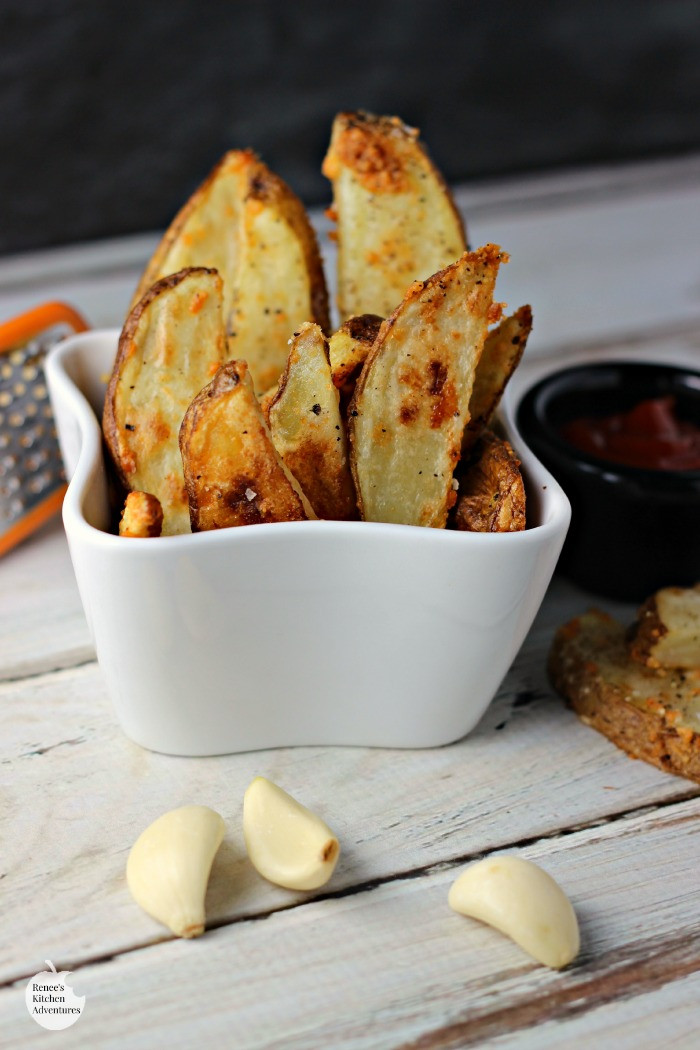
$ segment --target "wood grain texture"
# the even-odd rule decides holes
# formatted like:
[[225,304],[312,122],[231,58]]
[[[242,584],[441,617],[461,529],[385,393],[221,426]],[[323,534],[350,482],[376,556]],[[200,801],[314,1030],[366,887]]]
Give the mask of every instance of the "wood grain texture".
[[660,1047],[670,1050],[690,1050],[694,1046],[698,1022],[698,999],[700,995],[700,974],[696,973],[649,991],[635,990],[634,995],[623,994],[621,998],[588,1007],[584,1000],[578,1015],[573,1013],[564,1020],[550,1019],[546,1008],[536,1027],[490,1039],[487,1045],[495,1050],[562,1050],[589,1050],[593,1047],[613,1047],[617,1050],[655,1050]]
[[61,521],[58,517],[0,560],[0,680],[20,678],[94,660],[94,649],[83,612]]
[[[0,835],[5,843],[3,893],[6,906],[6,934],[0,945],[0,977],[6,980],[27,973],[48,953],[59,954],[69,965],[163,939],[165,931],[133,906],[123,884],[123,869],[128,850],[142,829],[163,811],[188,802],[206,804],[221,812],[231,828],[212,879],[209,915],[218,924],[289,906],[290,894],[257,882],[246,861],[240,826],[243,790],[255,774],[265,774],[320,812],[340,837],[344,852],[329,889],[339,891],[420,871],[432,865],[598,821],[645,806],[691,797],[700,792],[696,786],[632,761],[576,719],[552,693],[545,679],[545,657],[552,631],[549,619],[565,617],[581,602],[580,592],[561,584],[556,603],[547,601],[526,645],[476,731],[454,746],[423,751],[394,751],[357,748],[297,748],[204,759],[175,759],[145,751],[127,740],[116,725],[96,664],[0,686],[0,737],[4,742],[0,778],[5,803],[0,814]],[[85,896],[92,902],[89,920],[84,915]],[[232,871],[238,887],[230,892]]]
[[[299,748],[206,759],[178,759],[152,754],[127,741],[117,726],[93,654],[59,521],[0,561],[0,895],[3,916],[0,961],[0,1045],[42,1046],[48,1039],[26,1014],[23,997],[27,977],[52,962],[75,970],[74,989],[88,996],[85,1014],[61,1039],[68,1046],[224,1045],[292,1048],[457,1047],[691,1049],[700,1021],[700,908],[698,894],[700,792],[696,786],[631,760],[577,720],[552,693],[545,679],[545,658],[554,628],[594,603],[628,620],[633,609],[601,601],[555,579],[525,645],[476,731],[455,745],[429,751]],[[700,274],[697,254],[700,157],[676,163],[469,187],[458,192],[474,241],[500,238],[513,255],[499,297],[535,304],[535,335],[518,382],[534,382],[544,356],[558,346],[569,362],[581,346],[700,362]],[[559,975],[535,965],[504,937],[448,911],[446,890],[467,860],[495,849],[517,850],[545,865],[572,896],[582,922],[581,960]],[[213,928],[197,943],[180,943],[133,905],[124,884],[125,856],[140,830],[165,810],[186,802],[210,804],[227,818],[228,834],[215,864],[207,901]],[[245,859],[241,828],[242,792],[256,773],[268,775],[321,813],[338,834],[344,851],[332,882],[317,896],[289,893],[260,881]],[[154,239],[146,236],[0,262],[0,316],[47,298],[66,297],[98,324],[118,324]]]
[[[195,942],[170,941],[77,970],[72,981],[76,993],[88,996],[84,1016],[64,1037],[66,1045],[151,1047],[155,1030],[162,1045],[185,1047],[200,1043],[236,1046],[237,1050],[276,1046],[290,1050],[326,1046],[373,1050],[401,1046],[418,1049],[486,1046],[490,1038],[514,1032],[530,1039],[520,1044],[536,1046],[539,1020],[556,1023],[561,1046],[567,1046],[567,1025],[578,1026],[583,1012],[682,981],[700,966],[700,899],[693,881],[677,879],[677,857],[700,863],[700,839],[696,834],[700,799],[669,806],[652,818],[638,816],[528,846],[521,853],[545,867],[569,893],[582,925],[582,950],[579,959],[562,973],[542,968],[496,931],[449,911],[447,890],[462,867],[461,861],[437,867],[420,878],[398,878],[379,886],[341,896],[332,895],[264,918],[255,918],[214,930]],[[22,981],[0,993],[3,1035],[16,1044],[28,1035]],[[87,912],[96,895],[86,893],[81,910]],[[638,1048],[655,1046],[639,1032]]]

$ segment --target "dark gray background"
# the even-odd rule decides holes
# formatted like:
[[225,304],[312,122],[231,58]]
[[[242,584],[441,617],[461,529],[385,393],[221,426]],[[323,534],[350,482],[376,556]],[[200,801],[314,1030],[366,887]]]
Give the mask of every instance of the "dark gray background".
[[155,0],[138,4],[73,0],[0,0],[0,98],[2,163],[0,167],[0,253],[163,227],[226,148],[252,146],[310,204],[328,200],[327,184],[319,172],[333,114],[339,109],[363,108],[398,115],[419,126],[437,162],[451,181],[594,163],[670,155],[700,149],[700,0],[611,0],[607,3],[566,0],[470,2],[281,2],[237,3],[218,0]]

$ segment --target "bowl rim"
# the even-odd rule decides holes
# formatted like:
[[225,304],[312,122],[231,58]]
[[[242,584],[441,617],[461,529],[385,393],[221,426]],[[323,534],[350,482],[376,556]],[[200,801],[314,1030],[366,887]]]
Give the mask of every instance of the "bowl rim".
[[498,418],[505,424],[509,439],[517,442],[516,452],[539,489],[546,490],[547,510],[537,524],[515,533],[475,533],[391,523],[356,521],[303,521],[255,524],[244,527],[152,538],[146,543],[135,542],[98,528],[87,521],[82,507],[96,474],[108,475],[100,421],[86,395],[69,374],[66,364],[97,340],[113,339],[115,352],[120,329],[103,327],[68,337],[50,350],[45,361],[45,369],[55,413],[57,406],[77,423],[80,433],[80,451],[63,503],[63,519],[66,533],[77,541],[117,553],[126,552],[133,558],[150,558],[193,551],[197,547],[256,543],[313,534],[338,535],[356,541],[394,537],[394,541],[421,544],[476,544],[485,546],[507,542],[524,546],[537,545],[566,531],[571,517],[570,503],[562,487],[538,457],[520,432],[508,391],[502,400]]
[[582,373],[590,374],[618,370],[628,370],[689,375],[697,378],[700,385],[700,371],[685,365],[659,361],[619,359],[613,357],[600,360],[581,362],[548,372],[522,391],[516,410],[518,429],[523,432],[523,415],[526,411],[531,417],[527,424],[527,430],[533,422],[536,430],[528,436],[537,440],[546,440],[561,457],[575,467],[587,468],[586,473],[604,475],[606,480],[630,480],[638,483],[645,482],[656,487],[668,487],[674,485],[681,490],[687,486],[696,487],[700,477],[700,469],[680,469],[639,467],[622,463],[586,452],[564,438],[543,414],[539,416],[535,410],[538,397],[542,396],[550,385],[558,383],[569,377],[573,379]]

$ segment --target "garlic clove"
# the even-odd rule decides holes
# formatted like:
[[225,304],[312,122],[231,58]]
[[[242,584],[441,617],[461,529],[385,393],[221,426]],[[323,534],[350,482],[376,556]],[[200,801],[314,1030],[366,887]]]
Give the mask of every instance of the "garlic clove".
[[243,828],[246,845],[251,862],[260,874],[270,881],[286,888],[300,890],[312,890],[324,885],[332,875],[340,853],[339,841],[323,821],[282,789],[264,777],[255,777],[244,795]]
[[579,928],[575,912],[567,896],[553,878],[537,865],[520,857],[510,856],[495,856],[476,863],[465,870],[452,885],[448,898],[449,904],[455,911],[489,924],[508,936],[539,962],[554,969],[560,969],[572,961],[578,953],[580,945]]
[[206,806],[188,805],[163,814],[141,834],[130,851],[126,868],[127,883],[134,899],[148,914],[171,929],[176,935],[187,938],[199,936],[204,930],[205,922],[204,902],[212,864],[224,836],[225,826],[222,816]]

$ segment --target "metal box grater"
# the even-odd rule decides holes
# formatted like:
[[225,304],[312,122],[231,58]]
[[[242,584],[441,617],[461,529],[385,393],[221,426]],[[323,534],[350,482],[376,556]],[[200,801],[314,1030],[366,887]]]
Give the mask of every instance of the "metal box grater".
[[53,417],[43,372],[43,364],[47,351],[66,334],[85,330],[88,326],[81,316],[67,304],[51,301],[0,325],[0,555],[5,553],[36,529],[61,507],[66,485]]

